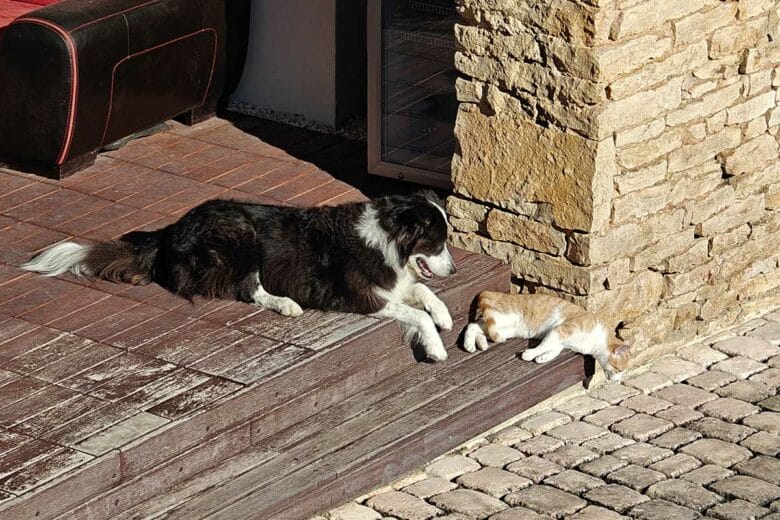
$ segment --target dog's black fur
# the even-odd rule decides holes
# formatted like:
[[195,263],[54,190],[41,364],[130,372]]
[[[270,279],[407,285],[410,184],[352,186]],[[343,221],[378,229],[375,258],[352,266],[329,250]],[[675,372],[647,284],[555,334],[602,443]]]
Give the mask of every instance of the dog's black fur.
[[[267,293],[291,298],[303,307],[368,314],[376,312],[386,304],[376,293],[377,288],[393,290],[399,273],[390,267],[381,249],[368,246],[356,229],[369,203],[351,203],[338,206],[305,209],[245,203],[227,200],[212,200],[195,207],[176,222],[157,231],[128,233],[118,240],[91,247],[84,261],[87,273],[111,281],[141,284],[155,282],[172,292],[190,300],[197,296],[252,302],[258,280]],[[430,202],[440,203],[432,191],[406,196],[389,196],[371,201],[378,224],[392,241],[402,266],[414,254],[436,254],[445,248],[447,225],[441,211]]]

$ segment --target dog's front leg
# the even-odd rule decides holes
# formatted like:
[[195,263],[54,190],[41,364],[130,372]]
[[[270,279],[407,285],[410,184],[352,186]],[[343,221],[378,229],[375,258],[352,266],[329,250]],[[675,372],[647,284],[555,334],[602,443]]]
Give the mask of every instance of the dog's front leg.
[[403,303],[388,301],[384,308],[373,314],[376,316],[394,319],[413,330],[417,334],[418,339],[424,350],[428,358],[434,361],[443,361],[447,359],[447,352],[440,337],[433,320],[426,312]]
[[411,286],[409,293],[409,299],[414,302],[419,303],[431,316],[436,326],[443,330],[448,331],[452,329],[453,321],[446,304],[439,299],[432,290],[423,284],[416,283]]

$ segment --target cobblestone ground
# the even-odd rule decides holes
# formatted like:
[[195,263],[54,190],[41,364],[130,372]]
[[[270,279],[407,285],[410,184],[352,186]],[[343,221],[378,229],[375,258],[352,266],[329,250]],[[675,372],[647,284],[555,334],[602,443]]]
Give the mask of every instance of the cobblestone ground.
[[508,520],[559,518],[606,520],[628,518],[648,520],[681,520],[699,518],[780,520],[780,395],[780,310],[697,344],[653,362],[647,369],[630,375],[623,384],[603,384],[584,395],[526,417],[511,426],[425,466],[420,472],[383,490],[324,514],[328,520],[374,520],[378,519],[421,520],[468,520],[475,519]]

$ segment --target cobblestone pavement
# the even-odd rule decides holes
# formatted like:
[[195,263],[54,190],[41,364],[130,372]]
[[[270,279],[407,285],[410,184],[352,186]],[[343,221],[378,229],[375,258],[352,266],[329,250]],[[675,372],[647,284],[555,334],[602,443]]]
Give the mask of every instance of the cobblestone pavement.
[[673,356],[665,356],[630,375],[623,384],[602,384],[583,395],[517,420],[515,424],[425,466],[413,476],[323,515],[329,520],[374,520],[378,519],[421,520],[468,520],[475,519],[508,520],[559,518],[606,520],[628,518],[648,520],[684,520],[698,518],[780,520],[780,395],[780,310],[697,344],[684,347]]

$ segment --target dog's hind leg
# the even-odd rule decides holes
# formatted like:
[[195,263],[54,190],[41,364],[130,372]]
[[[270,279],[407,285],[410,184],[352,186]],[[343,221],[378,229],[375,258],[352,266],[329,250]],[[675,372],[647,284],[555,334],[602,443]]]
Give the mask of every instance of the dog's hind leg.
[[428,358],[434,361],[443,361],[447,359],[447,352],[441,339],[431,316],[424,311],[399,302],[388,301],[384,308],[373,314],[375,316],[395,319],[411,329],[416,335]]
[[299,304],[290,298],[272,295],[265,290],[259,280],[259,276],[255,273],[256,286],[251,295],[251,299],[254,304],[277,312],[285,316],[295,317],[301,315],[303,311]]

